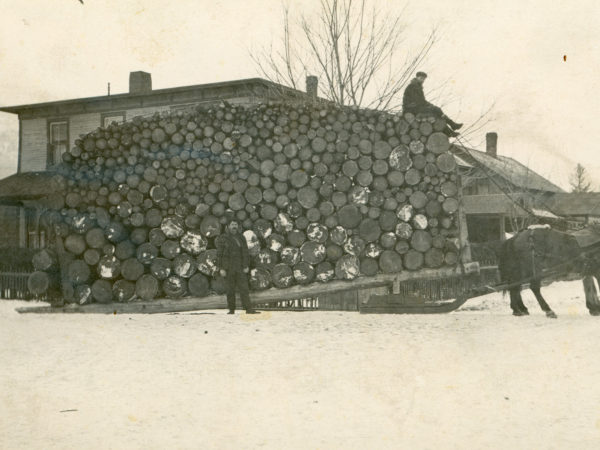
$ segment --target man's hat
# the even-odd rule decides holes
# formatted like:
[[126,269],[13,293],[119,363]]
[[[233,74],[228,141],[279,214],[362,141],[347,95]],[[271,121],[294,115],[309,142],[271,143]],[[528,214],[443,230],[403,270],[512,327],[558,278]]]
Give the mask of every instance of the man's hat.
[[420,71],[416,73],[416,77],[422,77],[427,78],[427,74],[424,72]]

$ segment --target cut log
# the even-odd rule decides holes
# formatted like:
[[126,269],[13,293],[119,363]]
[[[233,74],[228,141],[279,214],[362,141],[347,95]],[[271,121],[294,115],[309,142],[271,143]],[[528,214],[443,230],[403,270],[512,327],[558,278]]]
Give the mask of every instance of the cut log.
[[99,261],[102,255],[101,254],[99,250],[95,249],[87,249],[83,254],[83,259],[86,263],[87,264],[91,266],[95,266]]
[[208,243],[200,231],[185,231],[180,240],[180,245],[182,250],[192,255],[199,255],[202,251],[206,250]]
[[200,231],[202,235],[208,238],[216,237],[221,234],[221,224],[218,218],[214,216],[204,216],[200,225]]
[[416,250],[423,253],[430,249],[432,245],[432,238],[431,234],[426,231],[422,230],[417,230],[412,233],[412,235],[410,239],[411,247]]
[[274,226],[275,230],[279,233],[286,233],[292,230],[294,226],[294,223],[292,219],[288,214],[284,213],[279,213],[274,221]]
[[332,280],[335,276],[335,268],[329,261],[325,261],[318,264],[315,269],[315,279],[320,282],[326,282]]
[[69,252],[75,255],[81,255],[87,248],[85,240],[83,236],[76,234],[70,234],[65,238],[64,245],[65,249]]
[[288,287],[292,285],[294,281],[293,272],[290,266],[286,264],[282,263],[275,265],[271,271],[271,275],[272,281],[274,286],[280,288],[284,288]]
[[355,256],[347,254],[340,257],[336,263],[335,270],[335,275],[337,279],[346,280],[350,280],[354,279],[359,276],[360,272],[360,266],[359,259]]
[[425,207],[428,201],[428,197],[427,196],[424,192],[420,191],[415,191],[410,195],[409,200],[410,204],[416,209],[420,209]]
[[366,242],[358,235],[351,235],[346,241],[343,246],[344,251],[349,254],[356,256],[360,256],[365,248]]
[[261,189],[257,187],[251,186],[244,192],[244,194],[246,201],[250,204],[255,205],[259,204],[262,200],[262,191]]
[[103,256],[100,260],[97,266],[97,273],[101,278],[109,280],[114,279],[119,276],[121,268],[121,264],[119,260],[114,256]]
[[34,254],[32,261],[33,266],[36,271],[48,271],[57,268],[58,262],[56,252],[50,249],[41,249]]
[[51,283],[51,279],[48,273],[41,271],[36,271],[30,274],[27,281],[27,287],[30,293],[34,295],[41,295],[45,293],[49,290]]
[[287,233],[286,237],[289,244],[294,247],[300,247],[303,245],[306,240],[306,236],[304,232],[300,230],[293,230],[288,233]]
[[88,265],[84,260],[75,259],[69,263],[67,267],[67,278],[74,286],[87,283],[89,279],[91,274],[90,269]]
[[300,251],[302,261],[315,265],[321,262],[325,259],[326,253],[326,249],[324,245],[318,242],[308,241],[301,246]]
[[135,296],[135,283],[125,280],[119,280],[114,283],[112,287],[113,295],[114,300],[118,302],[128,302],[132,300]]
[[113,298],[112,283],[107,280],[99,279],[94,282],[91,287],[91,293],[94,300],[99,303],[107,304],[112,302]]
[[291,267],[297,264],[301,259],[300,249],[295,247],[284,247],[280,253],[280,259],[282,263]]
[[290,174],[289,181],[292,186],[296,188],[301,188],[307,185],[309,180],[309,176],[307,172],[302,169],[299,169],[294,171]]
[[392,232],[388,232],[382,234],[379,241],[381,245],[384,249],[393,249],[396,244],[397,240],[397,239],[396,235]]
[[359,234],[362,239],[367,243],[377,241],[380,237],[381,233],[381,229],[379,225],[379,222],[373,219],[366,219],[361,222],[359,229]]
[[449,150],[450,144],[448,138],[444,133],[440,132],[436,132],[431,134],[428,138],[426,146],[427,150],[433,153],[438,154],[443,154]]
[[392,250],[384,250],[379,257],[379,267],[383,273],[397,273],[402,271],[402,258],[399,254]]
[[162,221],[163,217],[161,211],[158,209],[152,208],[148,210],[147,210],[145,214],[145,225],[151,228],[159,227]]
[[124,260],[121,264],[121,274],[124,279],[130,281],[136,281],[144,272],[144,266],[136,257],[132,257]]
[[136,282],[136,295],[143,300],[150,300],[154,299],[157,295],[159,290],[159,283],[157,279],[153,276],[149,274],[143,274]]
[[[160,254],[164,257],[171,260],[181,253],[181,248],[178,241],[174,240],[167,240],[160,246]],[[149,262],[144,262],[145,265]],[[139,260],[139,255],[138,258]]]
[[436,160],[436,164],[439,170],[444,173],[450,173],[455,171],[456,167],[456,162],[454,156],[449,153],[445,153],[438,156]]
[[172,262],[165,258],[154,258],[151,263],[150,268],[150,273],[158,280],[163,280],[169,277],[172,273]]
[[[414,140],[411,141],[409,145],[410,152],[414,155],[419,155],[423,153],[425,149],[425,145],[420,141],[418,137],[416,138],[413,137]],[[413,157],[413,161],[414,163],[414,159]]]
[[412,161],[409,150],[406,146],[402,145],[394,148],[390,154],[389,159],[389,166],[394,169],[404,172],[412,167]]
[[187,290],[187,284],[186,280],[176,275],[172,275],[165,279],[162,283],[162,289],[165,294],[168,298],[181,298],[186,294]]
[[307,227],[306,232],[307,238],[311,241],[319,243],[325,243],[329,237],[329,233],[327,227],[319,223],[312,223]]
[[207,296],[209,292],[210,284],[208,278],[204,275],[200,273],[196,273],[190,277],[187,284],[188,290],[190,295],[194,297],[202,297]]
[[[128,240],[123,241],[118,243],[115,247],[115,256],[122,261],[132,257],[136,254],[136,246],[132,242]],[[98,263],[89,262],[86,260],[87,263],[92,265]],[[90,251],[94,250],[88,250],[84,255],[84,260],[86,254]]]
[[293,274],[295,281],[299,284],[309,284],[314,280],[315,276],[315,271],[312,265],[305,261],[301,261],[293,267]]
[[388,142],[384,141],[378,141],[374,143],[373,151],[373,155],[376,159],[380,160],[384,160],[388,158],[392,151],[392,147]]
[[455,182],[449,181],[444,181],[440,186],[440,192],[446,197],[453,197],[457,196],[458,188]]
[[73,296],[74,302],[80,305],[88,304],[93,301],[92,291],[91,286],[86,284],[82,285],[79,285],[75,287]]
[[297,201],[306,209],[312,208],[316,206],[318,202],[319,198],[317,191],[311,187],[306,186],[298,190]]
[[408,270],[415,271],[421,268],[424,262],[424,258],[423,253],[419,252],[415,250],[409,250],[404,254],[403,259],[404,267]]
[[377,260],[370,257],[364,257],[360,259],[360,271],[363,275],[368,276],[373,276],[377,274],[379,268]]
[[421,176],[420,171],[414,168],[410,168],[405,174],[405,183],[410,186],[414,186],[420,183],[421,179]]
[[459,263],[458,262],[458,256],[457,252],[449,251],[445,253],[444,260],[445,264],[450,266],[454,266]]
[[185,230],[185,226],[184,222],[182,218],[177,216],[166,216],[161,222],[160,227],[166,237],[170,239],[175,239],[180,238],[183,234]]
[[457,202],[459,201],[454,198],[449,197],[443,202],[442,207],[442,208],[446,214],[451,214],[455,213],[458,209],[459,203]]
[[197,258],[197,266],[199,271],[205,275],[209,276],[213,276],[217,274],[219,270],[216,265],[217,255],[217,249],[210,249],[202,252],[200,254]]
[[422,214],[418,214],[413,217],[411,224],[412,223],[414,231],[415,230],[423,230],[427,229],[429,223],[427,217]]
[[357,205],[352,204],[343,206],[338,212],[337,216],[339,224],[344,228],[348,229],[352,229],[358,227],[362,219],[362,216],[360,210]]
[[259,291],[267,289],[271,286],[271,277],[270,273],[267,269],[263,268],[255,268],[250,271],[249,282],[250,287],[252,290]]
[[444,258],[445,256],[443,251],[437,248],[430,248],[425,254],[424,259],[426,267],[431,268],[437,268],[441,267],[444,263]]
[[137,248],[136,252],[136,256],[138,260],[143,264],[150,264],[158,255],[158,248],[150,243],[144,243]]

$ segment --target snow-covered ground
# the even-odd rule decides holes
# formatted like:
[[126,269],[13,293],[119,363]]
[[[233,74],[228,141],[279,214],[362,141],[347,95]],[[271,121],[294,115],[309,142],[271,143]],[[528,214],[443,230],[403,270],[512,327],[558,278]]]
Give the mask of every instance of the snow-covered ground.
[[496,294],[468,301],[459,311],[445,315],[363,315],[345,312],[272,312],[250,317],[240,313],[230,317],[223,311],[151,315],[19,315],[13,310],[24,302],[0,301],[0,448],[73,448],[156,449],[175,448],[232,449],[274,448],[340,449],[493,448],[526,449],[600,448],[600,317],[590,317],[585,308],[581,281],[557,283],[542,290],[559,319],[546,319],[529,291],[523,295],[532,316],[513,318],[506,298]]

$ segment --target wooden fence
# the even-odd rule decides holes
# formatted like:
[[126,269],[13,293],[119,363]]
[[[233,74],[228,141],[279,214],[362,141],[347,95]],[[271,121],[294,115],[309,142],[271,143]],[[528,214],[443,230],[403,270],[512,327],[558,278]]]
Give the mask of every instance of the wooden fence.
[[0,299],[12,299],[29,300],[35,298],[29,291],[27,285],[27,281],[30,274],[29,272],[0,272]]

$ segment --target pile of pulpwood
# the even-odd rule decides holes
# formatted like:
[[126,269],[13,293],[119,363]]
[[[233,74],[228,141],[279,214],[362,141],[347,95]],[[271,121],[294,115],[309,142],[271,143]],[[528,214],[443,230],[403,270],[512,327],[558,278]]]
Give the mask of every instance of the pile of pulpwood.
[[456,168],[442,120],[317,104],[274,103],[249,106],[222,105],[186,111],[162,113],[108,126],[81,137],[64,157],[59,170],[68,182],[62,210],[45,213],[44,220],[52,226],[65,249],[58,256],[52,246],[34,256],[35,273],[29,279],[29,289],[38,294],[50,288],[62,266],[63,292],[76,303],[124,301],[161,297],[202,296],[225,291],[216,266],[216,242],[230,220],[239,220],[251,254],[250,286],[255,290],[358,277],[456,265],[458,258],[458,189]]

